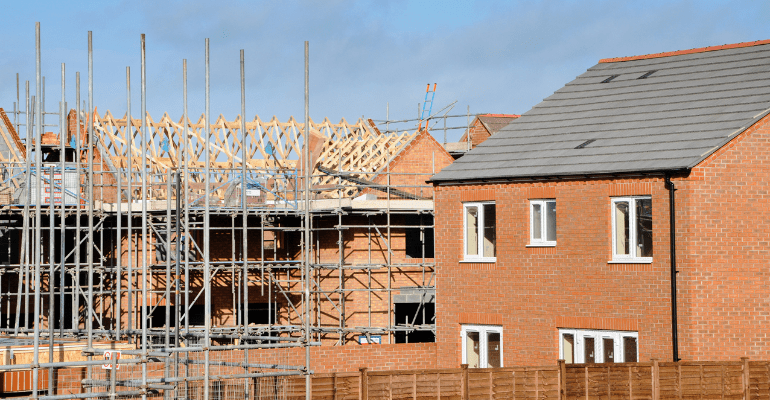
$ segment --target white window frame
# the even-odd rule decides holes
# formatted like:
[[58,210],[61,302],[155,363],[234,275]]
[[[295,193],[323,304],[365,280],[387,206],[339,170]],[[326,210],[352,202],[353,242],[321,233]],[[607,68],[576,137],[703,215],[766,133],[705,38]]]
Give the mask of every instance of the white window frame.
[[[547,240],[547,228],[546,215],[547,203],[556,203],[556,199],[540,199],[536,200],[530,200],[530,204],[529,208],[530,212],[530,247],[539,247],[556,246],[556,240],[551,241]],[[535,224],[536,222],[534,216],[534,205],[540,205],[541,209],[541,217],[540,222],[541,234],[541,238],[534,238]]]
[[461,325],[461,338],[462,364],[468,364],[466,350],[467,342],[466,338],[468,332],[479,332],[479,345],[481,350],[479,356],[479,365],[487,365],[488,361],[487,346],[488,348],[487,333],[498,333],[500,336],[500,366],[504,367],[504,361],[503,342],[504,344],[503,330],[502,326],[490,325]]
[[[636,224],[636,200],[642,200],[647,199],[651,200],[651,196],[634,196],[630,197],[615,197],[611,198],[610,210],[612,227],[611,230],[612,261],[609,262],[634,263],[651,263],[654,257],[640,257],[636,256],[636,229],[632,229]],[[628,202],[629,206],[629,244],[629,254],[617,254],[616,214],[615,209],[615,205],[619,202]]]
[[636,345],[637,362],[640,360],[639,353],[638,332],[632,331],[591,330],[590,330],[582,329],[559,329],[559,358],[564,360],[563,335],[568,334],[573,335],[574,341],[574,363],[585,363],[585,338],[594,338],[594,363],[604,363],[603,338],[609,338],[613,339],[614,351],[615,356],[613,362],[618,363],[624,362],[625,353],[623,347],[623,338],[628,337],[632,337],[636,339]]
[[[483,205],[496,205],[494,201],[489,201],[487,202],[477,202],[463,203],[463,235],[464,239],[463,244],[463,251],[464,257],[463,261],[468,262],[496,262],[496,257],[487,257],[483,256],[484,245],[483,234],[485,218]],[[467,208],[476,206],[478,210],[477,253],[476,255],[471,255],[467,254],[468,243],[467,230]],[[497,248],[497,239],[495,234],[495,255]],[[495,214],[497,214],[497,209],[495,208]],[[496,220],[495,222],[495,230],[496,228]]]

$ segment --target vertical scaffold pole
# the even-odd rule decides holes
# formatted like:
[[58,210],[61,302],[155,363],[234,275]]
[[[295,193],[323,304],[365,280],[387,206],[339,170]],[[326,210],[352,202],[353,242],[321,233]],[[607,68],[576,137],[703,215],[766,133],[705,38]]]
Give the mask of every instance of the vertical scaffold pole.
[[[189,122],[188,118],[187,97],[187,60],[183,58],[183,117],[184,157],[184,194],[185,198],[184,205],[184,212],[185,230],[184,234],[185,242],[185,247],[189,246],[190,240],[189,221],[190,221],[187,197],[189,188],[189,153],[190,149],[188,146],[189,141],[188,134],[188,128]],[[185,339],[187,339],[189,332],[189,283],[190,279],[189,258],[189,250],[185,249],[185,254],[184,293],[185,315],[184,319]],[[185,379],[184,384],[185,396],[189,391],[189,383]],[[189,377],[189,363],[185,363],[185,377]],[[187,358],[191,357],[188,353]]]
[[[171,168],[167,168],[166,177],[166,236],[165,240],[166,244],[166,249],[165,253],[166,259],[165,288],[165,318],[164,331],[165,347],[170,349],[170,330],[171,314],[170,310],[171,298],[171,237],[171,194],[172,186],[171,184],[173,175]],[[170,370],[170,357],[165,357],[164,364],[164,376],[168,378]],[[170,399],[170,391],[166,390],[163,398]],[[169,134],[169,142],[172,140]]]
[[134,132],[131,109],[130,67],[126,66],[126,73],[127,116],[126,129],[127,151],[128,158],[127,163],[127,189],[128,195],[127,202],[128,206],[127,213],[127,282],[126,286],[127,294],[127,331],[130,344],[134,336],[130,332],[134,329],[133,320],[134,307],[133,292],[134,278],[133,261],[133,245],[134,241],[132,212],[133,206],[133,142]]
[[[242,276],[242,282],[243,301],[241,311],[243,327],[244,327],[243,334],[246,338],[249,334],[248,306],[249,300],[248,277],[248,238],[247,221],[248,213],[246,199],[246,180],[248,153],[246,148],[245,99],[245,63],[244,50],[240,49],[240,56],[241,101],[241,195],[242,217],[242,257],[243,261]],[[244,349],[244,365],[249,364],[249,349]],[[245,390],[245,397],[249,399],[249,380],[245,380],[244,388]],[[245,373],[249,372],[248,366],[244,366]]]
[[146,158],[147,150],[146,95],[146,73],[145,34],[141,34],[141,141],[142,145],[141,160],[141,185],[142,191],[141,196],[142,212],[142,250],[141,254],[142,260],[142,288],[141,329],[141,343],[142,353],[141,357],[142,373],[142,399],[146,400],[147,396],[147,352],[148,348],[147,337],[147,303],[148,299],[147,294],[147,227],[148,223],[147,216],[147,201],[149,200],[147,190],[147,162]]
[[[88,128],[88,136],[87,140],[88,146],[88,211],[88,244],[87,253],[88,283],[87,316],[85,322],[87,326],[87,336],[88,360],[91,361],[93,352],[93,319],[95,318],[93,296],[94,228],[93,218],[94,204],[94,188],[93,184],[94,178],[93,168],[94,152],[93,127],[95,119],[94,111],[93,88],[93,58],[92,31],[88,31],[88,113],[89,117],[87,122]],[[89,365],[87,371],[87,379],[93,379],[93,367]]]
[[[54,210],[55,205],[54,186],[54,181],[55,167],[51,164],[48,172],[49,178],[48,185],[49,207],[48,211],[49,219],[48,239],[49,243],[48,256],[49,265],[48,282],[48,337],[49,341],[48,346],[49,347],[48,362],[53,364],[54,358],[54,323],[54,288],[55,261],[54,257],[55,243],[53,235],[55,219]],[[53,367],[49,367],[48,372],[48,395],[53,395]],[[43,290],[39,286],[37,290]]]
[[[116,198],[117,213],[116,224],[117,232],[115,236],[116,240],[116,270],[115,274],[116,290],[116,299],[113,304],[115,305],[115,340],[119,341],[121,337],[121,321],[122,317],[121,313],[122,305],[122,219],[122,201],[123,197],[122,192],[122,166],[118,166],[116,171],[117,199]],[[126,117],[126,136],[129,135],[129,125],[130,117],[127,112]],[[129,150],[129,158],[130,156],[130,148]]]
[[303,284],[304,288],[304,318],[303,316],[304,328],[305,364],[305,400],[312,400],[310,366],[310,303],[310,251],[311,247],[310,238],[310,199],[309,190],[310,170],[311,166],[310,155],[309,104],[309,42],[305,41],[304,45],[305,59],[305,75],[304,122],[304,143],[305,151],[303,156],[304,164],[304,195],[305,199],[304,216],[304,280]]
[[41,278],[40,266],[41,260],[41,212],[42,192],[41,188],[42,176],[42,161],[41,150],[42,128],[41,107],[40,102],[42,89],[41,84],[41,59],[40,36],[40,23],[36,21],[36,94],[35,111],[37,115],[35,119],[37,140],[35,140],[35,147],[36,181],[34,186],[36,190],[35,209],[35,239],[33,240],[34,248],[34,271],[35,276],[34,293],[34,307],[33,368],[33,398],[38,398],[39,378],[39,353],[40,331],[40,306],[41,300],[40,296]]
[[65,298],[65,277],[66,265],[65,226],[66,212],[65,207],[67,196],[65,191],[66,185],[66,151],[65,147],[66,143],[66,134],[68,133],[67,114],[67,108],[65,96],[65,64],[61,63],[61,102],[60,125],[60,171],[61,181],[59,189],[60,195],[60,263],[59,320],[59,336],[63,338],[64,322]]
[[212,186],[210,180],[210,153],[209,149],[210,131],[210,76],[209,53],[209,38],[205,38],[205,115],[204,120],[205,127],[204,134],[205,192],[205,204],[203,233],[204,259],[204,282],[205,300],[204,311],[205,322],[204,345],[204,398],[209,400],[210,370],[210,341],[211,319],[211,304],[210,281],[211,277],[210,264],[210,252],[209,235],[210,221],[209,219],[211,190]]
[[80,330],[80,279],[81,257],[80,245],[82,208],[80,200],[82,196],[81,181],[81,147],[82,143],[81,138],[81,130],[80,125],[81,121],[80,80],[80,73],[76,71],[76,154],[75,158],[77,175],[76,180],[78,183],[77,198],[76,217],[75,252],[75,277],[73,280],[74,291],[73,312],[73,329]]
[[[19,274],[18,290],[14,328],[14,335],[18,335],[22,300],[22,280],[25,283],[24,288],[25,294],[24,299],[25,321],[25,325],[28,324],[29,306],[28,290],[29,290],[30,245],[31,241],[30,234],[30,219],[29,219],[31,200],[31,190],[27,190],[26,193],[23,214],[22,251],[20,259],[23,263],[23,267]],[[32,142],[31,141],[32,134],[31,113],[32,104],[30,98],[29,81],[26,81],[25,126],[26,130],[25,145],[25,179],[27,188],[31,188],[31,170],[32,166],[31,151]]]

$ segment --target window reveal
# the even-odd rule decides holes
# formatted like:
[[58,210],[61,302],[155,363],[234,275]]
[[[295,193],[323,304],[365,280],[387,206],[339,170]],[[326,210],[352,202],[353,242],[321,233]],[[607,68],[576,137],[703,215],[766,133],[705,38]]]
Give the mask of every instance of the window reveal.
[[649,260],[653,257],[652,218],[652,201],[650,197],[636,197],[632,198],[612,198],[613,259],[630,259]]
[[494,261],[496,254],[496,211],[494,203],[467,203],[464,205],[465,243],[465,260]]
[[469,368],[497,368],[502,367],[503,363],[502,342],[502,328],[498,326],[476,325],[463,325],[461,330],[463,353],[463,363],[468,364]]
[[530,203],[530,244],[535,245],[552,246],[556,244],[556,200],[531,200]]
[[605,363],[638,362],[638,333],[631,331],[616,331],[569,329],[559,329],[560,340],[559,357],[567,363]]

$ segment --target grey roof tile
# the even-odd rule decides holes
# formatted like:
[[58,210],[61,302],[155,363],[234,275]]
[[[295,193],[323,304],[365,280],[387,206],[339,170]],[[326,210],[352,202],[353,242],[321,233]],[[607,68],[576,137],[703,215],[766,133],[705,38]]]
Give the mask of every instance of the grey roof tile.
[[[746,47],[619,62],[600,63],[593,66],[484,142],[433,177],[433,181],[443,181],[572,175],[590,175],[606,173],[643,172],[691,168],[733,137],[770,111],[770,45],[756,45]],[[574,148],[590,139],[596,141],[580,149]],[[608,83],[600,83],[610,75],[620,75]],[[641,75],[654,70],[653,74],[644,79],[638,79]]]

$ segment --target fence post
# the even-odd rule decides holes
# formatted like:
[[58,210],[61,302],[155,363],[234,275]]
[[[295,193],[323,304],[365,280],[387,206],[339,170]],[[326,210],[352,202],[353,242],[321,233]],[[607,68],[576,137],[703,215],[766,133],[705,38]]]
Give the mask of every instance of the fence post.
[[361,367],[363,368],[359,368],[360,374],[360,378],[359,399],[362,400],[368,400],[368,376],[366,367]]
[[558,368],[558,381],[559,379],[558,388],[558,400],[566,400],[566,365],[564,359],[557,360]]
[[461,400],[469,400],[468,375],[468,364],[461,364],[461,385],[462,389]]
[[652,374],[652,394],[653,400],[659,400],[659,390],[660,386],[659,375],[659,359],[652,359],[652,366],[651,370]]
[[333,395],[332,400],[337,400],[337,375],[335,371],[333,374],[332,372],[332,379],[333,383],[332,387]]
[[749,384],[750,384],[749,357],[741,357],[742,367],[742,374],[743,396],[743,400],[749,400],[750,396]]
[[488,381],[490,390],[489,393],[489,400],[494,400],[494,384],[493,373],[492,369],[489,369],[488,375],[489,373]]

